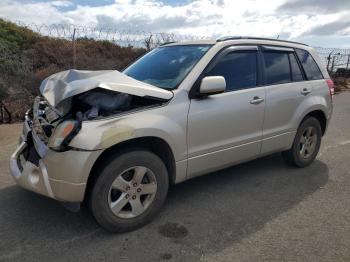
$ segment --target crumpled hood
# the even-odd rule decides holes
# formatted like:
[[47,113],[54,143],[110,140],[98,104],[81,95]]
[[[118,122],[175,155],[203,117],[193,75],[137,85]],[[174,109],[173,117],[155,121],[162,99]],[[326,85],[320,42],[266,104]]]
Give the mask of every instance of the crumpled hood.
[[154,86],[134,79],[126,75],[115,70],[94,71],[72,70],[67,70],[52,75],[46,78],[42,83],[40,87],[40,92],[53,107],[57,106],[61,101],[78,94],[88,91],[97,87],[128,94],[142,97],[147,96],[168,100],[172,98],[173,94],[171,91],[162,89]]

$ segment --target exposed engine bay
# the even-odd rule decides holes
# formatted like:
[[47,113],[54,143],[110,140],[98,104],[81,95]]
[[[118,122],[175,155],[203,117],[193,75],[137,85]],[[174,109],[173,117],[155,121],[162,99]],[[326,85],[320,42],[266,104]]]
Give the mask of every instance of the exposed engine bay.
[[160,99],[149,97],[140,97],[108,90],[100,88],[95,89],[76,96],[72,100],[72,107],[71,111],[74,115],[74,113],[81,112],[83,116],[83,120],[89,120],[107,117],[113,115],[124,112],[134,110],[139,110],[147,107],[151,107],[161,105],[165,101]]
[[106,116],[117,113],[123,110],[128,110],[131,104],[132,99],[131,95],[120,93],[115,92],[107,90],[103,90],[94,90],[78,96],[79,103],[73,103],[77,106],[76,111],[80,111],[83,112],[83,119],[94,119],[100,116]]
[[52,107],[43,97],[37,97],[34,103],[33,110],[28,113],[33,121],[33,127],[36,133],[45,144],[47,144],[56,126],[67,119],[72,119],[77,121],[77,129],[74,133],[78,133],[81,127],[82,121],[101,119],[104,118],[117,115],[125,112],[142,110],[147,108],[151,108],[155,106],[159,106],[166,102],[165,100],[149,97],[142,97],[121,93],[100,88],[96,88],[70,98],[57,108]]

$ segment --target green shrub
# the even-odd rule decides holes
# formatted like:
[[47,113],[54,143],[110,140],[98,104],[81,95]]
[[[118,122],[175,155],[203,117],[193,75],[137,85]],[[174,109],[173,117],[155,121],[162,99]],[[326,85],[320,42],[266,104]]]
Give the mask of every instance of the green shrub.
[[147,51],[143,48],[125,47],[106,41],[97,41],[93,39],[85,38],[80,38],[75,41],[75,57],[73,54],[73,42],[68,40],[42,36],[25,27],[21,27],[10,22],[0,19],[0,100],[4,101],[9,109],[17,119],[22,119],[26,108],[30,107],[32,102],[32,98],[39,93],[39,86],[41,81],[48,76],[54,73],[72,68],[84,70],[103,70],[112,69],[121,70]]

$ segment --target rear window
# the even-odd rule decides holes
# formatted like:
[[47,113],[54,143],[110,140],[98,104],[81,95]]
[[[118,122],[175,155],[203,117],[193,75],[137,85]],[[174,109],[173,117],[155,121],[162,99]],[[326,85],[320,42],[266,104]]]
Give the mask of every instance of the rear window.
[[291,75],[289,61],[288,57],[288,53],[284,52],[263,52],[264,59],[265,63],[265,71],[266,83],[267,85],[280,84],[291,82]]
[[305,50],[300,49],[296,49],[296,52],[299,59],[304,69],[306,76],[308,80],[312,80],[323,79],[323,76],[318,66],[313,58],[310,53]]

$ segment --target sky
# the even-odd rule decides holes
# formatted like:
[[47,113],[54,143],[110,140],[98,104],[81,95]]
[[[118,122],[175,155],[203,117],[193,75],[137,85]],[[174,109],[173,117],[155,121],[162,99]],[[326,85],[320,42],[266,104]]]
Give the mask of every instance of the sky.
[[237,36],[250,36],[271,37],[302,42],[314,46],[341,48],[350,48],[350,0],[242,0],[238,1],[234,0],[138,0],[78,0],[56,1],[28,0],[0,0],[0,18],[22,23],[51,24],[69,24],[107,28],[115,28],[119,30],[154,32],[161,32],[190,35],[211,38],[230,35]]

